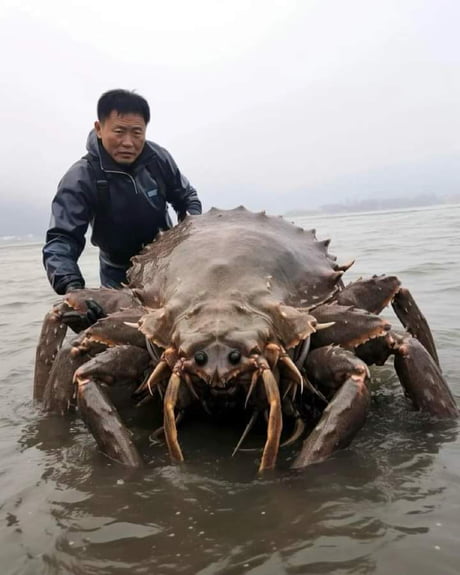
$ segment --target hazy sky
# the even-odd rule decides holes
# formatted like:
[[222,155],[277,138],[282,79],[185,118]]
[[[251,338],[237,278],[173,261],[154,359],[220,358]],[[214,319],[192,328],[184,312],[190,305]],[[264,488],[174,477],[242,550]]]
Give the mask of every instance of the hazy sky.
[[[3,198],[19,199],[41,206],[49,204],[61,176],[85,151],[85,141],[95,119],[96,100],[104,90],[119,87],[136,90],[149,100],[153,114],[147,137],[168,148],[198,191],[206,206],[230,207],[242,203],[255,209],[287,207],[293,194],[300,195],[299,207],[322,204],[340,197],[341,182],[351,182],[356,175],[409,166],[417,173],[418,166],[460,157],[460,33],[460,1],[452,0],[134,0],[122,2],[117,0],[0,0],[1,101],[0,192]],[[358,186],[355,195],[366,195]]]

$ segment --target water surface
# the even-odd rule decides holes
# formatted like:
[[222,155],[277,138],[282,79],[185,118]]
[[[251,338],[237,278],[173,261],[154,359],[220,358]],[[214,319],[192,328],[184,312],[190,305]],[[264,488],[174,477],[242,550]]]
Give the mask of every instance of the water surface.
[[[367,423],[351,447],[326,462],[299,472],[282,470],[262,479],[256,477],[257,456],[243,453],[232,459],[233,435],[205,424],[194,428],[184,442],[189,461],[182,467],[170,466],[164,446],[143,446],[146,468],[131,475],[102,456],[78,417],[44,417],[31,401],[34,352],[43,316],[56,299],[43,274],[39,244],[0,246],[0,272],[3,279],[0,304],[0,550],[3,574],[134,574],[264,575],[401,573],[423,575],[459,573],[458,535],[460,528],[460,446],[458,422],[436,421],[408,409],[390,363],[374,371],[372,408]],[[412,292],[432,326],[444,372],[458,401],[460,394],[460,345],[458,304],[460,268],[460,206],[366,214],[297,218],[298,225],[316,228],[319,239],[332,237],[331,251],[343,262],[357,258],[348,278],[384,273],[396,274]],[[89,285],[97,286],[96,252],[90,249],[81,262]],[[397,324],[391,310],[384,314]]]

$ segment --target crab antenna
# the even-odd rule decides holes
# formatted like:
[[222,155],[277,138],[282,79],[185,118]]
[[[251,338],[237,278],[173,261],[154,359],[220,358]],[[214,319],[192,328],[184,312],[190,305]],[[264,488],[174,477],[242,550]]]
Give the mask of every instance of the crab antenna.
[[160,360],[152,372],[148,379],[144,381],[134,393],[138,395],[148,388],[150,395],[154,395],[153,394],[152,388],[157,385],[160,381],[170,374],[170,368],[165,360]]
[[307,384],[307,388],[318,397],[327,405],[329,404],[329,400],[313,385],[307,377],[305,377],[304,380]]
[[303,340],[298,358],[295,360],[295,364],[298,368],[302,367],[305,361],[307,356],[310,349],[311,342],[311,338],[307,336],[307,338]]
[[291,434],[279,447],[286,447],[293,444],[294,442],[298,440],[305,430],[306,425],[303,419],[301,418],[299,413],[295,407],[294,407],[290,401],[289,404],[290,409],[294,413],[294,417],[295,421],[294,428]]
[[199,401],[200,399],[198,395],[193,386],[193,384],[190,376],[188,373],[184,373],[184,376],[185,382],[190,392],[195,399]]
[[[291,445],[301,437],[305,430],[306,426],[305,422],[298,416],[295,420],[295,424],[294,429],[290,437],[280,444],[280,449]],[[243,452],[256,452],[261,450],[257,448],[243,448],[245,449],[238,449]],[[232,456],[234,455],[239,447],[246,436],[246,429],[243,435],[233,453]]]
[[259,371],[254,371],[252,375],[251,380],[250,386],[246,397],[244,408],[246,409],[247,407],[248,401],[252,393],[256,383],[259,375]]
[[234,457],[247,435],[254,425],[255,421],[256,421],[259,414],[259,410],[254,410],[254,411],[237,444],[232,453],[232,457]]
[[181,379],[179,373],[173,372],[169,380],[164,399],[164,433],[170,456],[173,461],[180,462],[185,461],[177,438],[177,429],[174,411],[177,401],[179,388],[181,383]]
[[300,380],[301,393],[303,393],[303,386],[305,382],[307,388],[321,399],[327,404],[328,402],[322,393],[314,387],[307,377],[302,376],[302,375],[297,367],[288,355],[280,357],[280,361],[284,363],[289,370],[291,374]]
[[145,339],[147,350],[150,356],[153,360],[153,361],[158,362],[160,359],[158,352],[153,345],[149,338],[146,335]]
[[[148,438],[150,443],[152,443],[152,444],[157,442],[160,435],[164,434],[164,426],[161,426],[155,430],[150,434]],[[184,411],[180,411],[177,415],[175,420],[176,426],[180,423],[183,418],[184,414]]]
[[297,367],[287,354],[280,357],[280,361],[286,366],[289,371],[291,376],[296,380],[297,380],[299,385],[301,389],[301,393],[303,393],[303,389],[304,379],[302,375]]
[[284,402],[284,400],[289,397],[290,401],[293,402],[295,401],[297,393],[299,387],[297,383],[291,380],[283,394],[282,398]]
[[265,444],[259,469],[259,472],[269,469],[273,469],[275,465],[279,448],[282,425],[282,416],[281,403],[278,385],[276,380],[272,372],[268,367],[267,363],[261,365],[262,371],[262,378],[264,385],[270,409],[267,430],[267,439]]
[[294,443],[303,433],[306,427],[305,423],[304,422],[300,417],[296,417],[294,430],[290,437],[279,446],[281,447],[285,447],[290,445]]

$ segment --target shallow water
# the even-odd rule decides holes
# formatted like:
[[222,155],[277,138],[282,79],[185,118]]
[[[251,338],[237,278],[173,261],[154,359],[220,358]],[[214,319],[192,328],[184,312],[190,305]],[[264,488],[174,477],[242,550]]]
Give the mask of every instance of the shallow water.
[[[402,573],[422,575],[458,573],[460,514],[460,444],[458,423],[437,421],[408,409],[390,363],[374,371],[373,398],[369,419],[352,445],[326,462],[299,472],[279,471],[268,477],[257,478],[255,454],[240,454],[231,460],[234,435],[206,424],[193,426],[190,437],[183,440],[188,462],[182,467],[170,466],[164,446],[142,446],[147,465],[141,472],[129,473],[98,454],[93,440],[77,417],[44,417],[31,401],[34,352],[43,316],[55,300],[42,269],[39,244],[0,247],[0,273],[4,279],[0,307],[0,552],[3,574],[148,574],[250,575]],[[316,227],[319,239],[332,237],[331,251],[343,262],[357,258],[347,278],[383,273],[396,274],[412,292],[432,326],[445,375],[457,399],[460,395],[460,346],[458,305],[460,268],[460,205],[427,209],[296,219],[304,227]],[[89,285],[97,285],[96,252],[90,249],[81,262]]]

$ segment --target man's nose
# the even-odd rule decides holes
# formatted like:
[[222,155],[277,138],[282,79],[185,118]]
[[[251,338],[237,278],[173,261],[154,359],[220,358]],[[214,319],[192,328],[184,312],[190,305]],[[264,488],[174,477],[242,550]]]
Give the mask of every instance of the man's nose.
[[125,134],[122,140],[122,146],[125,147],[129,148],[133,147],[133,140],[131,135],[127,134]]

